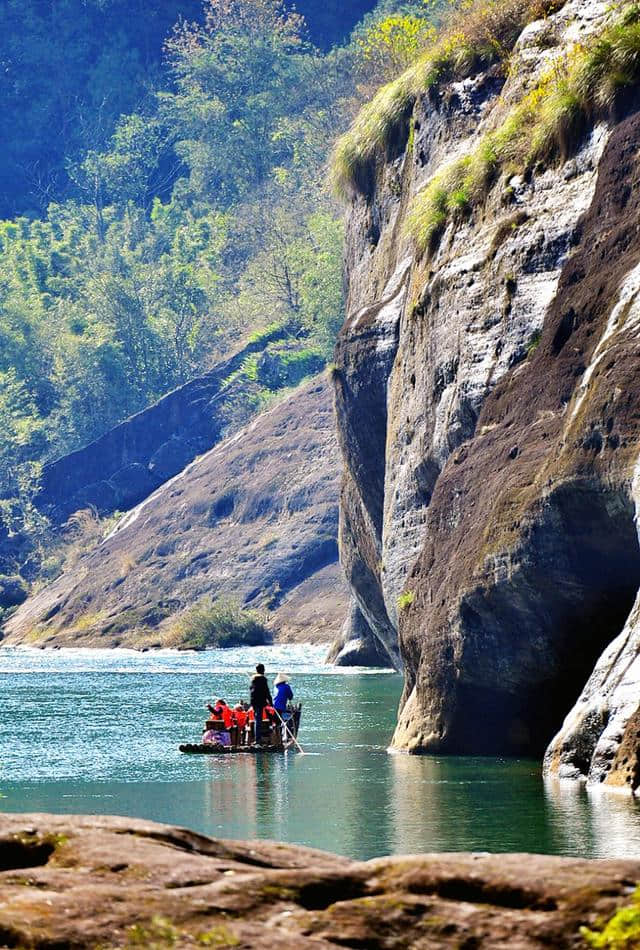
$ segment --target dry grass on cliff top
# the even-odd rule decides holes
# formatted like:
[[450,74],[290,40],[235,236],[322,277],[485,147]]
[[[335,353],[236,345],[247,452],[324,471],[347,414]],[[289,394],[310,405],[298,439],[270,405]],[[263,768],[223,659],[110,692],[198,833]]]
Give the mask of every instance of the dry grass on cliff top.
[[338,140],[332,154],[331,173],[334,188],[345,200],[357,192],[367,192],[375,159],[378,154],[385,154],[393,142],[406,142],[411,111],[418,96],[441,82],[462,79],[491,64],[507,60],[522,30],[526,24],[547,14],[561,5],[557,0],[463,0],[459,3],[455,3],[435,40],[414,64],[394,81],[382,87],[371,101],[363,107],[349,131]]
[[609,117],[621,93],[640,82],[640,5],[633,4],[624,8],[620,18],[584,47],[576,47],[555,64],[512,111],[498,129],[484,136],[473,151],[442,169],[414,199],[407,220],[407,228],[421,253],[430,250],[448,221],[462,215],[481,202],[500,173],[510,175],[569,155],[596,120]]

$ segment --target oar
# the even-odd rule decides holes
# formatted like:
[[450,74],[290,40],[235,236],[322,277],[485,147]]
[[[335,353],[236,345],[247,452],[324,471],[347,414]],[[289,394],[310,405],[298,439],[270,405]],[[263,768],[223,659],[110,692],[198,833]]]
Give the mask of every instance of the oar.
[[283,726],[284,726],[285,730],[295,743],[299,750],[302,754],[306,754],[304,750],[301,746],[296,737],[290,730],[285,722],[280,715],[277,709],[273,708],[275,712]]

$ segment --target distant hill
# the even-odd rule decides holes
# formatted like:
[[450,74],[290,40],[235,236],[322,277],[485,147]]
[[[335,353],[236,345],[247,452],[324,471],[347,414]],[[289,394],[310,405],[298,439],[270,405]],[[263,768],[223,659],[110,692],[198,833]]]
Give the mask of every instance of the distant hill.
[[318,378],[259,416],[253,423],[207,452],[125,516],[112,534],[70,570],[23,604],[4,626],[5,641],[37,645],[138,646],[167,644],[179,613],[205,597],[230,596],[246,607],[261,609],[276,637],[328,641],[336,637],[347,609],[346,587],[338,564],[337,529],[340,464],[334,428],[332,398],[327,383]]
[[[0,65],[2,69],[3,108],[0,114],[0,138],[4,144],[0,158],[0,218],[23,213],[42,213],[50,201],[58,201],[72,192],[68,164],[79,157],[89,148],[101,147],[109,140],[119,114],[141,109],[159,78],[165,40],[178,19],[201,20],[203,3],[198,0],[155,0],[148,2],[125,0],[66,0],[62,3],[44,3],[39,0],[5,0],[0,6]],[[306,18],[310,40],[324,50],[344,40],[361,17],[375,5],[369,0],[327,1],[303,0],[293,5]]]

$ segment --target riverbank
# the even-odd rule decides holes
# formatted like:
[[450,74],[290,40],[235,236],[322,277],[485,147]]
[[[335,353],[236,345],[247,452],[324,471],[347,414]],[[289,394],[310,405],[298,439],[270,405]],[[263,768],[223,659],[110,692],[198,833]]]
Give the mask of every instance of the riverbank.
[[31,815],[1,816],[0,821],[0,939],[5,946],[100,948],[144,946],[158,948],[204,946],[260,948],[369,948],[432,947],[517,948],[586,946],[580,934],[583,927],[593,927],[630,903],[635,884],[640,878],[640,861],[591,861],[534,855],[451,854],[385,858],[361,863],[309,849],[263,841],[235,842],[209,838],[175,827],[111,817]]

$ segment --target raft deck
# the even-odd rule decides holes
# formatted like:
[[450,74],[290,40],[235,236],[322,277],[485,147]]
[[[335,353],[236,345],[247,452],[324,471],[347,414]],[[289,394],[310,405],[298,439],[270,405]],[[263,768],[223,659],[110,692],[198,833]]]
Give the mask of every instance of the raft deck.
[[283,744],[271,746],[223,746],[210,743],[195,744],[191,743],[188,743],[179,745],[179,751],[188,754],[202,754],[209,755],[246,753],[250,754],[255,753],[274,753],[286,751],[291,745],[284,746]]
[[[184,743],[179,745],[179,752],[187,754],[219,755],[243,753],[253,754],[258,753],[273,753],[284,752],[296,746],[291,736],[287,736],[285,741],[261,745],[233,743],[229,746],[212,743]],[[290,717],[286,722],[287,728],[292,735],[297,738],[300,724],[302,702],[289,707]],[[278,722],[278,734],[282,735],[282,727]],[[215,728],[212,722],[208,722],[207,727]],[[224,725],[220,722],[221,732]]]

